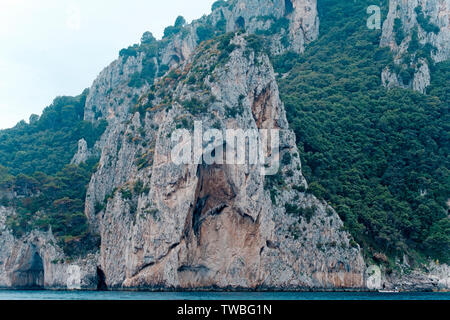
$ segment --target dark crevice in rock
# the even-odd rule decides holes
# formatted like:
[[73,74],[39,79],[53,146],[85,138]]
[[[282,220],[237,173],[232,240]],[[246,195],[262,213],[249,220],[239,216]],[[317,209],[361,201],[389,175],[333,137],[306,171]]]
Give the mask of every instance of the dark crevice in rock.
[[236,32],[237,31],[241,30],[244,31],[245,29],[245,19],[241,16],[239,17],[238,17],[235,23],[237,28]]
[[271,241],[272,240],[267,240],[266,243],[267,247],[271,249],[279,249],[279,244],[277,244]]
[[134,274],[133,273],[133,277],[137,275],[143,271],[144,270],[155,265],[166,257],[171,253],[171,251],[178,247],[181,244],[179,243],[173,243],[169,248],[166,254],[161,255],[156,261],[153,261],[145,264],[140,267],[138,271]]
[[30,246],[25,253],[20,259],[18,268],[11,273],[11,281],[12,287],[16,288],[35,289],[42,288],[44,285],[44,268],[43,261],[37,250],[36,246]]
[[221,214],[228,206],[227,204],[221,204],[216,207],[208,212],[207,215],[208,216],[216,216]]
[[246,213],[239,209],[236,209],[236,211],[242,218],[250,220],[253,224],[256,223],[259,218],[259,215],[257,220],[256,220],[250,215]]
[[97,269],[96,274],[97,272],[97,290],[100,291],[105,291],[107,290],[106,277],[104,272],[98,265]]
[[154,261],[152,262],[145,264],[139,268],[138,272],[133,275],[134,276],[135,276],[147,268],[151,267],[155,265],[155,262]]
[[180,267],[179,267],[177,271],[180,272],[193,272],[197,273],[202,272],[208,272],[210,269],[207,267],[203,265],[195,266],[190,266],[184,265]]
[[201,222],[201,215],[207,201],[209,197],[208,195],[206,196],[198,199],[195,206],[192,217],[192,225],[194,233],[198,238],[199,233],[199,229]]
[[287,15],[291,14],[294,10],[293,4],[291,0],[285,0],[285,15]]
[[173,55],[171,56],[172,62],[173,60],[176,64],[181,63],[179,62],[183,59],[179,59],[181,58],[177,55]]
[[166,254],[160,256],[155,263],[152,264],[155,264],[167,257],[172,251],[173,250],[179,246],[181,244],[178,242],[173,244],[169,247],[169,248]]

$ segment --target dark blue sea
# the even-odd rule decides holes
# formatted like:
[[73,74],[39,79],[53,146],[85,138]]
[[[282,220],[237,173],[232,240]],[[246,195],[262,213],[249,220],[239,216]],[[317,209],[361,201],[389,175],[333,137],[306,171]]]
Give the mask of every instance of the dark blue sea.
[[263,300],[367,300],[450,300],[450,293],[402,293],[348,292],[261,292],[256,293],[252,292],[167,292],[121,292],[75,291],[0,291],[0,300]]

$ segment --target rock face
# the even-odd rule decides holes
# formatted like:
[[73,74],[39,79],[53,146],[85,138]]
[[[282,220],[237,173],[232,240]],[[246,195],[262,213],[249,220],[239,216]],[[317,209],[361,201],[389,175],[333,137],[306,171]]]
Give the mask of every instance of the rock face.
[[199,36],[203,28],[212,26],[223,33],[242,31],[254,34],[264,35],[269,42],[269,46],[272,53],[277,54],[290,50],[299,53],[303,52],[306,44],[316,39],[319,34],[319,21],[317,9],[317,0],[231,0],[214,8],[211,14],[195,21],[185,27],[183,31],[176,34],[160,53],[158,60],[163,65],[172,66],[186,60],[193,52],[201,40]]
[[383,72],[382,79],[385,86],[390,87],[397,86],[414,89],[425,94],[427,87],[430,83],[430,77],[429,64],[433,62],[441,62],[450,58],[450,0],[413,0],[409,1],[397,0],[389,0],[389,12],[383,27],[381,46],[390,47],[394,55],[395,67],[387,67]]
[[[344,231],[342,222],[331,207],[306,192],[307,184],[301,173],[301,165],[294,134],[289,130],[283,105],[280,100],[275,75],[267,55],[260,52],[254,41],[249,44],[247,34],[262,34],[273,55],[290,50],[303,53],[305,44],[317,38],[319,23],[315,0],[235,0],[215,8],[211,15],[195,21],[176,34],[160,43],[157,54],[151,58],[158,74],[166,65],[172,70],[163,77],[138,87],[130,86],[130,81],[136,73],[140,73],[149,59],[145,52],[120,58],[105,69],[94,82],[86,101],[85,120],[93,122],[108,120],[108,127],[93,149],[88,150],[84,141],[79,141],[79,149],[72,162],[78,163],[91,154],[101,154],[99,166],[89,185],[86,201],[86,214],[93,228],[99,232],[102,240],[97,272],[109,288],[181,288],[188,289],[211,288],[289,289],[310,288],[364,288],[364,264],[358,245],[351,245],[350,236]],[[176,165],[171,157],[175,141],[170,140],[175,129],[192,129],[194,122],[206,129],[224,130],[229,129],[256,132],[256,142],[266,141],[269,130],[278,130],[280,149],[266,149],[260,154],[266,158],[279,156],[282,161],[281,171],[274,176],[261,175],[267,164],[213,164],[193,163]],[[218,40],[199,43],[202,29],[211,24],[225,35]],[[20,239],[20,243],[34,252],[44,261],[41,246],[33,243],[45,235],[36,234],[31,238]],[[85,265],[70,266],[64,264],[64,271],[50,273],[52,279],[86,269]],[[95,259],[86,264],[93,268]],[[90,269],[91,278],[96,273]]]
[[390,290],[424,292],[429,292],[448,291],[450,287],[450,269],[448,265],[442,265],[432,262],[420,269],[413,269],[406,263],[404,258],[404,262],[397,261],[398,270],[394,272],[388,272],[385,268],[374,265],[370,266],[366,269],[366,284],[368,289],[373,290]]
[[78,143],[78,148],[77,152],[73,158],[71,162],[73,164],[80,164],[87,161],[90,157],[91,156],[89,151],[87,143],[85,139],[80,139]]
[[[317,38],[319,24],[315,1],[288,1],[240,0],[215,8],[210,16],[195,21],[166,43],[155,58],[158,67],[169,65],[178,77],[162,77],[153,87],[129,88],[128,83],[132,73],[142,69],[142,56],[121,58],[103,71],[94,83],[86,103],[86,120],[108,119],[109,126],[96,148],[101,151],[100,165],[90,184],[86,201],[86,213],[91,223],[102,235],[101,264],[108,287],[185,288],[277,288],[292,289],[304,287],[364,287],[364,262],[357,247],[351,247],[349,235],[341,230],[342,223],[334,211],[324,203],[305,193],[307,185],[301,173],[301,166],[294,135],[289,129],[273,71],[268,57],[247,44],[244,36],[239,36],[225,44],[230,48],[225,56],[220,54],[219,43],[210,41],[197,46],[200,28],[206,24],[224,26],[224,32],[244,31],[250,34],[263,34],[268,40],[272,53],[281,53],[287,50],[302,52],[306,43]],[[281,157],[287,160],[277,178],[261,176],[261,167],[253,165],[205,165],[201,164],[175,165],[171,159],[171,135],[177,127],[191,128],[194,121],[201,121],[203,129],[280,130]],[[196,103],[191,109],[184,107],[192,101]],[[142,112],[129,113],[134,106]],[[307,212],[308,217],[301,218],[300,212]],[[286,214],[286,206],[291,208],[291,214]],[[98,213],[95,208],[105,208]]]
[[44,232],[34,231],[19,239],[17,239],[5,225],[7,217],[15,214],[13,210],[2,207],[0,208],[0,288],[43,288],[66,289],[93,289],[97,288],[97,275],[96,270],[98,257],[95,255],[90,255],[82,259],[78,259],[72,262],[67,262],[63,251],[58,246],[51,232],[46,233]]
[[439,265],[435,263],[430,263],[425,270],[413,270],[412,272],[399,274],[397,273],[383,277],[382,281],[387,289],[396,289],[404,291],[448,291],[450,287],[450,267],[447,265]]
[[[87,212],[91,220],[101,233],[101,263],[108,287],[147,288],[273,288],[292,289],[308,287],[313,288],[364,288],[364,263],[358,247],[351,247],[349,235],[342,230],[342,223],[336,213],[325,203],[304,192],[308,186],[301,173],[301,165],[294,135],[289,129],[283,105],[280,100],[274,73],[267,55],[255,51],[248,45],[245,35],[230,37],[228,46],[234,48],[226,58],[221,55],[220,40],[202,44],[176,71],[177,78],[163,77],[148,94],[141,96],[137,107],[147,112],[131,114],[124,122],[109,129],[110,136],[103,147],[99,169],[93,177],[89,188]],[[200,121],[204,129],[279,130],[282,167],[276,178],[261,176],[261,165],[212,165],[198,164],[176,165],[171,158],[172,146],[171,135],[176,128],[191,128],[194,121]],[[103,201],[106,196],[105,210],[97,213],[92,211],[96,201]],[[203,70],[209,70],[206,77],[201,76]],[[191,101],[196,101],[195,105],[188,107]]]
[[288,49],[299,53],[304,51],[305,44],[317,39],[319,32],[319,20],[317,10],[317,0],[276,0],[272,1],[262,0],[236,0],[229,3],[212,11],[211,20],[216,23],[222,20],[226,21],[226,32],[233,32],[241,29],[254,34],[265,34],[271,30],[279,31],[275,34],[270,36],[271,40],[271,49],[273,53],[280,53]]

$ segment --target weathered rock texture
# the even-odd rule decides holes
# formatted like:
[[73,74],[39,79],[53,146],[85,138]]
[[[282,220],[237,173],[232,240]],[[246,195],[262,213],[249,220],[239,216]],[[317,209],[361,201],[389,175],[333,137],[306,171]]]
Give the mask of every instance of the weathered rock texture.
[[[394,55],[396,68],[388,67],[383,71],[382,77],[383,84],[388,87],[394,87],[398,86],[412,89],[424,93],[431,80],[429,64],[444,61],[450,58],[450,0],[389,0],[389,12],[383,26],[383,32],[380,46],[390,47]],[[415,43],[415,30],[417,33],[418,46]],[[423,18],[419,17],[421,10]],[[403,68],[403,73],[397,70]]]
[[55,239],[51,231],[47,232],[34,231],[19,239],[18,240],[6,226],[6,219],[15,214],[14,210],[0,207],[0,288],[33,288],[78,289],[93,289],[97,288],[97,266],[96,262],[99,258],[95,255],[90,255],[82,259],[78,259],[75,261],[67,261],[62,249],[59,248]]
[[[146,107],[146,112],[131,114],[121,123],[110,124],[108,142],[103,146],[99,169],[93,177],[89,188],[87,212],[93,224],[97,225],[102,237],[101,263],[109,287],[168,288],[275,288],[292,289],[305,287],[328,288],[364,288],[364,262],[357,247],[351,247],[349,235],[342,230],[342,223],[336,213],[326,204],[298,190],[306,188],[294,135],[289,129],[283,105],[280,100],[274,73],[267,55],[256,52],[246,44],[245,36],[236,36],[231,42],[235,49],[224,59],[215,40],[200,46],[178,69],[176,79],[165,77],[158,82],[150,93],[141,96],[137,107]],[[181,126],[190,128],[195,120],[201,121],[204,129],[280,129],[281,157],[291,159],[282,167],[278,178],[283,182],[269,190],[265,186],[270,178],[262,176],[260,166],[242,165],[175,165],[171,159],[171,133]],[[311,212],[310,218],[286,214],[285,204]],[[104,201],[106,196],[106,210],[94,213],[95,201]],[[191,111],[185,104],[194,98],[198,102]],[[201,77],[203,70],[209,70],[205,78]],[[272,203],[271,191],[276,194]]]
[[77,152],[73,158],[71,162],[73,164],[80,164],[87,161],[91,156],[92,156],[90,151],[89,151],[87,143],[85,139],[82,139],[78,141],[78,148]]
[[450,287],[450,267],[447,265],[439,265],[433,262],[427,266],[425,270],[414,270],[407,272],[399,273],[395,273],[388,275],[383,275],[382,282],[387,289],[395,289],[403,291],[448,291]]
[[[271,49],[273,53],[280,53],[288,49],[299,53],[304,51],[305,44],[317,39],[319,32],[319,20],[317,10],[317,0],[276,0],[272,1],[262,0],[236,0],[234,1],[229,1],[229,4],[214,10],[210,18],[213,23],[217,23],[223,19],[226,21],[226,32],[230,32],[237,31],[241,29],[249,33],[258,34],[270,34],[271,42],[272,46]],[[271,31],[277,31],[273,35]]]
[[[92,228],[101,235],[101,249],[99,253],[71,263],[67,262],[51,233],[33,232],[17,240],[5,226],[5,218],[15,212],[8,209],[0,209],[0,286],[34,286],[82,288],[94,288],[103,277],[110,288],[181,289],[219,288],[272,289],[294,290],[307,288],[358,289],[365,287],[365,265],[359,248],[343,228],[343,223],[333,209],[307,192],[308,185],[302,175],[300,158],[293,132],[289,128],[273,69],[268,57],[248,35],[254,33],[264,35],[272,55],[291,50],[302,53],[305,44],[317,38],[319,24],[315,0],[234,0],[187,26],[170,38],[162,40],[157,53],[149,58],[143,50],[131,56],[122,56],[105,69],[93,83],[85,107],[85,120],[93,122],[108,120],[108,128],[91,150],[81,141],[73,163],[85,161],[90,155],[100,155],[99,165],[90,182],[87,194],[85,212]],[[262,165],[196,164],[176,165],[172,160],[172,134],[177,128],[192,131],[195,121],[200,121],[204,130],[213,128],[220,131],[227,129],[258,130],[256,137],[263,141],[264,130],[279,129],[281,169],[275,177],[261,175]],[[155,82],[132,87],[130,81],[151,58],[157,72],[171,68],[164,76],[155,78]],[[222,25],[222,36],[199,44],[199,27]],[[269,150],[263,154],[268,158],[276,154]]]
[[175,35],[160,54],[158,61],[163,65],[174,65],[184,61],[192,54],[199,42],[199,30],[206,26],[214,26],[223,33],[242,31],[266,36],[270,44],[270,50],[275,54],[291,50],[299,53],[304,51],[305,45],[319,37],[319,22],[316,0],[229,0],[225,5],[215,8],[211,14],[195,21],[185,27],[183,31]]

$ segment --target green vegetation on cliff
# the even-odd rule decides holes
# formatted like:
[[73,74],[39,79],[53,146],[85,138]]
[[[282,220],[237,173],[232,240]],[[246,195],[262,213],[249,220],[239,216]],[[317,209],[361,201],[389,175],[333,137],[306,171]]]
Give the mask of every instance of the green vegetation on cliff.
[[93,159],[78,166],[69,164],[77,149],[77,142],[83,138],[87,141],[88,146],[92,147],[106,128],[106,121],[100,121],[97,125],[84,121],[84,107],[88,90],[77,97],[62,97],[56,98],[52,105],[46,108],[40,117],[35,115],[31,116],[29,125],[23,121],[17,124],[14,128],[0,131],[0,205],[16,207],[17,215],[8,218],[8,224],[16,236],[21,236],[34,229],[45,230],[51,229],[66,252],[70,256],[81,255],[98,245],[98,238],[90,234],[87,220],[84,214],[84,204],[86,193],[86,188],[96,164],[97,160]]
[[12,175],[24,174],[29,175],[39,171],[52,175],[59,171],[70,162],[76,151],[78,141],[83,138],[87,141],[89,147],[93,146],[106,127],[106,121],[101,121],[98,125],[94,125],[89,122],[83,121],[85,101],[89,91],[85,90],[79,97],[59,97],[54,100],[53,104],[45,109],[40,117],[36,115],[31,116],[28,124],[24,121],[19,122],[15,127],[0,131],[0,165],[7,167]]
[[96,165],[97,159],[92,159],[85,163],[78,165],[67,165],[60,171],[54,175],[47,175],[39,171],[30,176],[20,174],[16,177],[10,190],[14,192],[16,196],[12,199],[1,199],[2,205],[16,207],[17,215],[8,217],[7,224],[16,236],[20,237],[33,230],[49,231],[50,227],[60,245],[69,257],[81,256],[99,246],[99,237],[90,233],[87,219],[84,213],[84,208],[87,186]]
[[[307,47],[305,54],[301,56],[290,54],[273,59],[277,73],[289,75],[279,80],[280,91],[287,110],[288,120],[296,134],[304,166],[304,173],[308,181],[326,191],[320,195],[332,204],[357,242],[363,247],[366,257],[370,259],[378,252],[386,253],[390,258],[401,257],[405,253],[420,263],[424,257],[431,257],[446,262],[450,262],[450,222],[446,203],[450,196],[450,143],[449,84],[450,72],[448,62],[433,66],[432,81],[428,95],[401,89],[388,90],[382,87],[380,77],[382,69],[392,61],[388,50],[379,48],[381,31],[366,29],[366,8],[374,1],[358,1],[322,0],[318,2],[321,21],[321,35],[319,39]],[[381,1],[385,13],[387,8],[386,1]]]

